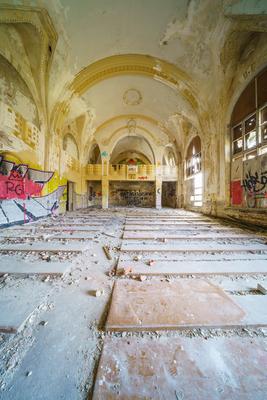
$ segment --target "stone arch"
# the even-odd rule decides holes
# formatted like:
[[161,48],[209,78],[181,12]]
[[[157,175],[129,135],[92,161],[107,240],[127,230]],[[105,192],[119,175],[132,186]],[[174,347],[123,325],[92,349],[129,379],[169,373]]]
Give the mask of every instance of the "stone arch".
[[110,146],[110,154],[112,155],[113,152],[118,143],[125,138],[130,137],[137,137],[141,138],[147,143],[151,150],[153,157],[153,162],[155,165],[156,161],[156,147],[155,143],[153,143],[152,139],[149,133],[145,128],[141,127],[137,127],[136,132],[134,135],[129,136],[129,133],[124,129],[127,127],[121,127],[116,131],[114,135],[111,139]]

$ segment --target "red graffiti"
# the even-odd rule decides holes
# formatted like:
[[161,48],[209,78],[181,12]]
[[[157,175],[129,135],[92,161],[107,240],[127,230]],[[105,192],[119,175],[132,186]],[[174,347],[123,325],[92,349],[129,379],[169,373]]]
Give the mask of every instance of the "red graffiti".
[[240,205],[242,204],[243,190],[241,183],[241,181],[232,181],[231,184],[231,189],[232,205]]
[[8,176],[0,174],[0,199],[26,199],[33,196],[41,196],[42,185],[34,182],[28,179],[27,176],[23,177],[21,175],[18,171],[12,170]]

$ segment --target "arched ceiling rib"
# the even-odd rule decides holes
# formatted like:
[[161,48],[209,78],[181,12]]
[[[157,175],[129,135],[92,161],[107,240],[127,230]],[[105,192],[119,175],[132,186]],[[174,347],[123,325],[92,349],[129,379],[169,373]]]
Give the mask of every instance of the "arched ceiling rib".
[[138,54],[124,54],[122,55],[116,55],[98,61],[85,68],[76,75],[69,88],[70,92],[75,94],[82,95],[93,86],[102,81],[109,78],[120,75],[143,75],[157,80],[179,92],[191,105],[196,111],[199,106],[197,98],[197,92],[190,78],[186,73],[179,69],[174,65],[162,60],[150,56]]
[[170,125],[171,117],[176,114],[177,110],[183,110],[184,115],[193,120],[196,119],[196,114],[190,104],[178,93],[158,81],[145,76],[121,75],[102,81],[90,88],[82,97],[91,110],[92,114],[95,114],[94,125],[96,128],[104,123],[104,121],[109,120],[116,115],[129,114],[143,114],[150,118],[155,119],[161,124]]

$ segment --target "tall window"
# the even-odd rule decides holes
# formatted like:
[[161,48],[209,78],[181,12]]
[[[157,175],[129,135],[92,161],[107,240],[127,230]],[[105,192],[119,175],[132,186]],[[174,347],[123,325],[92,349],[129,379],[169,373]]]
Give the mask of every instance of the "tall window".
[[257,75],[248,85],[239,98],[234,108],[231,119],[232,156],[231,171],[231,204],[247,207],[267,207],[267,186],[264,184],[267,180],[266,160],[267,146],[267,67]]
[[200,172],[201,170],[201,142],[199,136],[196,136],[191,142],[189,146],[187,151],[186,162],[186,176],[189,177],[194,175]]
[[196,207],[202,206],[202,183],[201,160],[201,141],[199,137],[200,136],[196,136],[191,142],[188,148],[186,158],[186,170],[187,190],[189,193],[189,200],[192,205]]

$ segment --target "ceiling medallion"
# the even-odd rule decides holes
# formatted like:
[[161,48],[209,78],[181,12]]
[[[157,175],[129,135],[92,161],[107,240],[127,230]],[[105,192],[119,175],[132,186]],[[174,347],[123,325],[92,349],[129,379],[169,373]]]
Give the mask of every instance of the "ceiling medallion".
[[127,123],[128,133],[131,134],[135,133],[137,124],[136,125],[136,121],[134,119],[130,119]]
[[132,88],[126,90],[123,96],[123,100],[125,104],[130,105],[139,105],[142,101],[142,96],[140,91],[136,89]]

